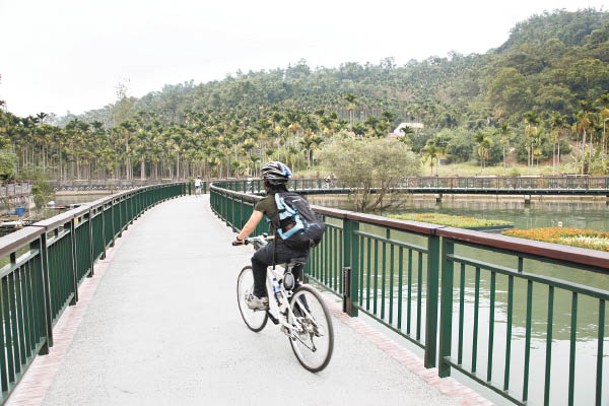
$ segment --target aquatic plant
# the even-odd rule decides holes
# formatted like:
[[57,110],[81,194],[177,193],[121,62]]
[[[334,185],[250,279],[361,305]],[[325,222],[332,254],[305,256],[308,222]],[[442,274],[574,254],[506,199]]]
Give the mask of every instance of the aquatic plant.
[[514,229],[503,232],[504,235],[566,245],[605,251],[609,251],[609,233],[585,229],[554,227],[539,228],[526,230],[522,229]]
[[512,227],[513,223],[507,221],[477,218],[436,213],[408,213],[404,214],[392,214],[388,216],[397,219],[424,222],[468,229],[474,229]]

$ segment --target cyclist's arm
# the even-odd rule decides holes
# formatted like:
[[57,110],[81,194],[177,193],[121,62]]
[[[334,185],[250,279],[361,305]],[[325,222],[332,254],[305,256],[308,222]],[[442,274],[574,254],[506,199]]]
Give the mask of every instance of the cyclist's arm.
[[242,229],[236,237],[236,240],[240,242],[246,238],[255,230],[257,226],[263,218],[264,216],[263,212],[256,210],[254,210],[252,214]]

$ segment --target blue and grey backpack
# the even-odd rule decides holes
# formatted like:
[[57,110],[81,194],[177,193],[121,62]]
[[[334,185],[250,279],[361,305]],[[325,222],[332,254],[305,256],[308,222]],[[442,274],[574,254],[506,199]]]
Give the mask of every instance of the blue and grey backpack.
[[306,249],[316,246],[320,241],[324,232],[325,226],[323,221],[320,216],[313,211],[305,197],[293,192],[275,193],[275,200],[278,211],[279,223],[277,229],[277,233],[287,246],[294,249]]

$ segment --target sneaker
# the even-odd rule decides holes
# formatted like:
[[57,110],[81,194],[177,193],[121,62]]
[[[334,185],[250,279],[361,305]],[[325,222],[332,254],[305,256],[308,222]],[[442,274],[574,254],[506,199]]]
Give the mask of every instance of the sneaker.
[[246,303],[248,307],[249,308],[253,310],[268,310],[269,308],[269,302],[268,297],[264,297],[260,298],[252,294],[253,295],[249,295],[246,299]]

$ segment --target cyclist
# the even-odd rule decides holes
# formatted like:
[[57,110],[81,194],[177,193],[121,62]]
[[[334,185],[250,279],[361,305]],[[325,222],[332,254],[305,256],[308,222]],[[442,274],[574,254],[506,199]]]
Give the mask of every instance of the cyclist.
[[[233,244],[238,245],[243,244],[244,240],[250,235],[265,216],[269,219],[271,226],[271,235],[273,235],[278,225],[278,214],[274,194],[288,192],[286,185],[291,175],[289,167],[279,161],[273,161],[264,165],[261,170],[263,185],[267,195],[255,205],[254,211],[242,229],[235,238]],[[281,238],[275,238],[266,245],[255,252],[251,259],[254,278],[254,290],[253,295],[247,298],[246,302],[249,308],[255,310],[267,310],[269,306],[268,294],[266,288],[266,274],[268,266],[287,262],[293,258],[301,257],[308,258],[309,249],[299,250],[287,247]],[[297,281],[299,276],[296,271],[294,275]]]

